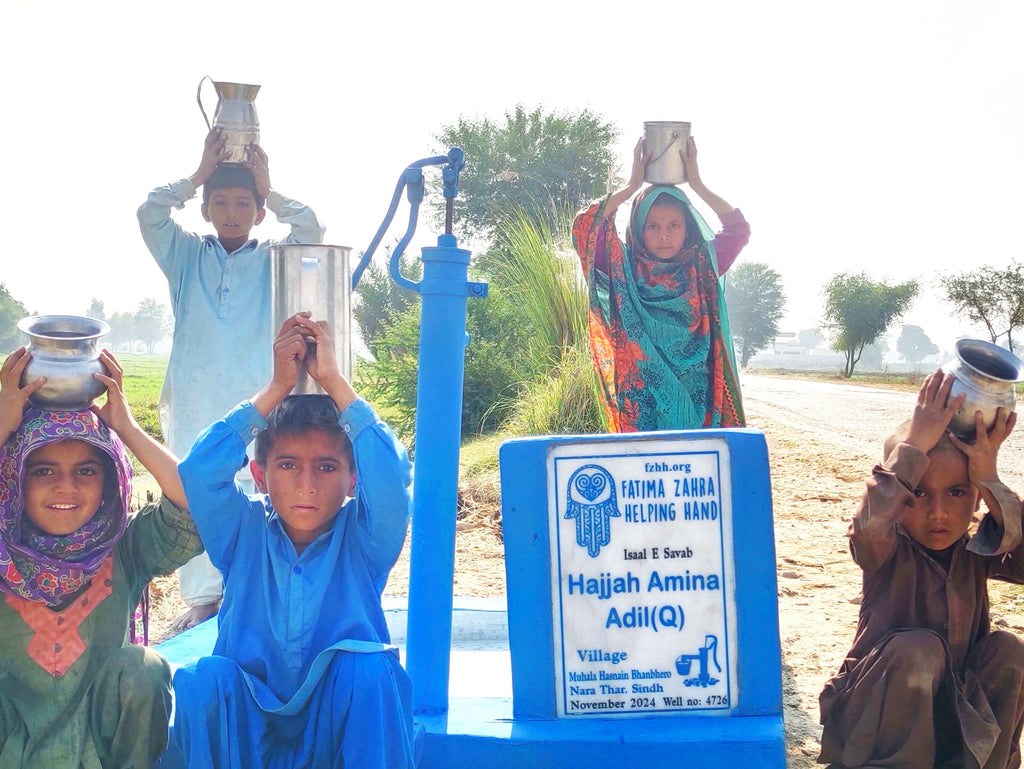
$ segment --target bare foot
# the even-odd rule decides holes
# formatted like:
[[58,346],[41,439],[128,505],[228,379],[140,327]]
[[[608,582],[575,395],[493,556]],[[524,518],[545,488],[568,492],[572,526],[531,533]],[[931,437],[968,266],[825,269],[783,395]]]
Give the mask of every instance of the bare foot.
[[216,614],[219,610],[220,600],[213,603],[200,605],[192,607],[186,612],[178,617],[171,625],[168,632],[172,635],[178,634],[198,625]]

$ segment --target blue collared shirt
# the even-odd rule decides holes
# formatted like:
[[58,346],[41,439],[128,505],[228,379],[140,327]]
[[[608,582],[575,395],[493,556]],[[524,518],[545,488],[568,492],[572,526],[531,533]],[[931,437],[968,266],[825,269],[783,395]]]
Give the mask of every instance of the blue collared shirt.
[[178,468],[192,513],[209,556],[224,576],[225,592],[218,619],[218,637],[213,654],[234,659],[247,675],[267,685],[279,700],[288,701],[304,681],[314,659],[322,651],[344,640],[390,642],[380,599],[387,577],[401,550],[409,520],[411,467],[405,449],[365,401],[357,399],[340,414],[339,423],[353,443],[357,484],[354,498],[344,504],[331,527],[298,554],[266,495],[245,495],[233,479],[246,458],[245,447],[267,423],[248,400],[203,432]]
[[[229,255],[215,235],[202,236],[184,231],[171,217],[172,208],[180,208],[197,193],[189,178],[153,190],[137,214],[144,241],[168,281],[174,323],[173,344],[160,400],[159,414],[165,442],[175,454],[182,457],[198,434],[232,406],[260,389],[269,378],[272,366],[272,342],[277,330],[272,328],[269,248],[274,242],[250,240]],[[281,222],[290,225],[292,231],[283,242],[320,243],[325,231],[310,208],[271,191],[265,203]]]

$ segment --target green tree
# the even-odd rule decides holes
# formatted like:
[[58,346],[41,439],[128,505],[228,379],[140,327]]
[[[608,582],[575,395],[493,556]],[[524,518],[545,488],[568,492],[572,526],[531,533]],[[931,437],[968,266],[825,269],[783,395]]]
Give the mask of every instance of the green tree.
[[811,328],[809,329],[803,329],[798,332],[797,337],[798,343],[800,347],[810,352],[819,346],[825,340],[819,328]]
[[134,336],[145,344],[148,352],[152,353],[156,344],[167,336],[169,330],[168,313],[167,308],[155,299],[148,298],[141,301],[133,319]]
[[[449,147],[458,146],[466,151],[466,165],[460,175],[459,194],[455,201],[455,215],[459,231],[475,238],[488,239],[494,234],[494,223],[500,214],[511,210],[526,211],[532,220],[550,223],[606,192],[616,161],[612,147],[619,134],[614,124],[588,109],[560,112],[545,112],[540,106],[530,111],[520,104],[505,114],[503,121],[493,121],[485,117],[460,117],[455,123],[444,125],[435,137],[438,152],[446,152]],[[428,197],[439,222],[443,220],[444,197],[438,194]]]
[[[382,348],[386,330],[418,300],[415,293],[399,287],[389,276],[387,265],[390,259],[390,249],[386,249],[385,259],[380,262],[371,260],[356,289],[353,316],[364,342],[375,357],[379,357],[386,348]],[[401,273],[413,280],[418,280],[422,271],[422,264],[405,254],[402,259]]]
[[926,357],[940,352],[938,346],[933,343],[921,327],[913,324],[905,324],[897,341],[897,350],[909,363],[919,363]]
[[780,274],[763,263],[751,262],[734,266],[728,274],[725,296],[727,302],[732,333],[740,349],[740,365],[745,367],[752,356],[769,345],[778,333],[778,327],[784,312],[785,298]]
[[882,369],[884,356],[889,348],[888,342],[885,337],[881,336],[873,342],[865,346],[859,362],[864,367]]
[[894,321],[906,312],[918,294],[919,286],[914,280],[895,285],[870,280],[865,273],[853,274],[843,273],[835,276],[826,284],[825,326],[835,334],[832,348],[845,354],[844,377],[850,378],[866,347],[876,341]]
[[1008,348],[1014,352],[1014,331],[1024,325],[1024,265],[1012,260],[1008,267],[1002,268],[985,265],[963,273],[941,276],[940,281],[948,301],[953,304],[956,312],[972,322],[984,325],[994,345],[1001,336],[1006,335]]
[[[361,334],[376,360],[359,362],[357,369],[360,387],[366,397],[385,412],[392,427],[411,445],[414,441],[420,322],[420,299],[415,293],[396,286],[385,268],[372,264],[364,274],[357,289],[359,310],[354,314]],[[487,299],[467,301],[467,331],[471,342],[466,348],[463,391],[462,433],[466,435],[493,429],[505,419],[510,405],[501,401],[512,380],[516,349],[525,344],[523,332],[506,298],[492,289]],[[422,270],[419,261],[403,265],[403,274],[415,281]]]
[[134,314],[127,312],[115,312],[110,317],[108,321],[111,328],[110,337],[110,341],[116,351],[120,345],[128,345],[128,351],[131,351],[131,345],[136,338],[134,327]]
[[5,353],[23,344],[23,337],[16,327],[18,322],[30,314],[23,303],[12,296],[4,284],[0,282],[0,351]]
[[103,321],[107,321],[104,308],[104,302],[95,297],[91,299],[90,304],[86,312],[86,316],[92,318]]

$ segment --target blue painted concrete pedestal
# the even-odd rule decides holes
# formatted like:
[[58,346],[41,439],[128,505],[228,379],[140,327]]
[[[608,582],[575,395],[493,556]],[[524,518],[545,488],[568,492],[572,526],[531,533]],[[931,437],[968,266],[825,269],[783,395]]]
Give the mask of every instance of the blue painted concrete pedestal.
[[523,769],[527,767],[592,768],[603,767],[637,767],[639,762],[650,762],[650,766],[670,766],[680,769],[730,769],[734,767],[785,767],[782,717],[775,715],[723,719],[700,717],[647,718],[640,720],[606,719],[577,722],[512,719],[512,700],[491,698],[471,699],[451,698],[447,715],[416,718],[426,727],[419,766],[423,769],[450,769],[457,767],[497,769]]

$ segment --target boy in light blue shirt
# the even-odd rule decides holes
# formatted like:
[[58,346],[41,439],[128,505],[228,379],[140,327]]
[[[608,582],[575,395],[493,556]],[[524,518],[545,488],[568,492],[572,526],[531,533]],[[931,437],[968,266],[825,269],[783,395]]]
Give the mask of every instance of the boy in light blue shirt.
[[[324,230],[311,209],[272,190],[266,153],[256,145],[249,146],[246,165],[222,164],[225,140],[216,128],[208,134],[199,168],[192,176],[153,190],[137,214],[145,243],[167,279],[174,319],[173,345],[158,408],[165,444],[180,457],[186,453],[199,432],[267,381],[271,370],[270,248],[272,241],[257,242],[249,237],[251,229],[262,221],[268,208],[292,230],[284,242],[321,243]],[[172,626],[179,632],[215,614],[223,591],[220,576],[205,555],[192,560],[179,571],[182,598],[191,609]],[[171,219],[172,208],[180,208],[203,188],[202,214],[213,225],[216,235],[201,236],[187,232]]]
[[[224,574],[225,591],[214,654],[178,670],[174,678],[176,702],[175,734],[189,767],[344,767],[348,769],[396,769],[413,766],[411,686],[390,642],[380,597],[403,543],[410,516],[411,467],[405,449],[339,371],[328,332],[303,312],[285,322],[274,344],[274,374],[265,387],[202,433],[178,468],[192,514],[211,559]],[[236,469],[246,461],[246,444],[257,437],[252,470],[260,495],[246,495],[234,480]],[[297,381],[299,361],[328,394],[288,396]]]

